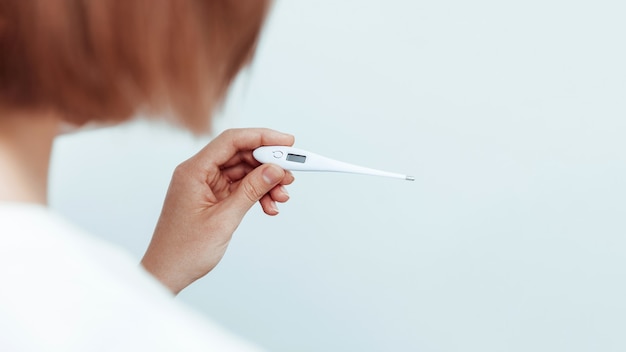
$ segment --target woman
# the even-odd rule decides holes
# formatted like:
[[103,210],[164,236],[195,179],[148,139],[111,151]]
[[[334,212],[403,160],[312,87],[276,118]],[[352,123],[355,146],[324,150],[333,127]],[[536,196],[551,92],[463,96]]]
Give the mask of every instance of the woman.
[[293,145],[293,136],[266,129],[229,130],[217,137],[196,155],[176,167],[152,241],[139,267],[124,253],[76,229],[46,208],[47,176],[52,142],[59,132],[85,125],[123,122],[139,112],[159,115],[200,134],[210,128],[208,116],[218,106],[234,76],[251,59],[268,6],[267,1],[131,0],[86,1],[81,0],[0,1],[0,268],[3,284],[0,297],[0,350],[165,350],[247,350],[253,348],[199,318],[171,299],[171,293],[175,294],[213,269],[222,258],[234,230],[250,207],[258,200],[267,215],[277,215],[276,202],[285,202],[289,198],[284,186],[293,182],[293,175],[273,165],[258,165],[250,151],[262,145]]

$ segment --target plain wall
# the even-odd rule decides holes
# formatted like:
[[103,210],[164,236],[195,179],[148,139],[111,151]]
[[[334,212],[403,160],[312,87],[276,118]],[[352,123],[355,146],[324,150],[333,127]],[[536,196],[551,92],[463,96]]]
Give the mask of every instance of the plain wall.
[[[178,297],[244,337],[274,351],[626,351],[626,185],[626,49],[626,8],[623,1],[449,1],[280,1],[276,3],[252,68],[240,78],[215,131],[231,127],[266,126],[295,134],[298,147],[357,164],[416,175],[416,182],[342,174],[299,174],[290,189],[291,199],[276,218],[267,217],[255,206],[239,228],[222,263],[211,273]],[[140,259],[150,238],[173,168],[208,142],[160,124],[138,123],[59,138],[55,149],[50,194],[52,207],[95,234],[121,244]]]

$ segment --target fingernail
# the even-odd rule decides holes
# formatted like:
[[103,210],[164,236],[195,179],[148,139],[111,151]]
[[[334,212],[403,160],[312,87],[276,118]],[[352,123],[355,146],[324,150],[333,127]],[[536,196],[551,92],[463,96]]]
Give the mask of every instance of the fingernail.
[[270,165],[269,167],[265,168],[262,175],[264,180],[267,184],[274,184],[280,181],[284,174],[284,171],[279,167],[275,165]]
[[275,202],[273,200],[270,204],[271,210],[275,211],[278,215],[279,211],[279,210]]
[[287,187],[285,187],[281,185],[280,187],[280,191],[288,198],[289,198],[289,194],[286,188]]

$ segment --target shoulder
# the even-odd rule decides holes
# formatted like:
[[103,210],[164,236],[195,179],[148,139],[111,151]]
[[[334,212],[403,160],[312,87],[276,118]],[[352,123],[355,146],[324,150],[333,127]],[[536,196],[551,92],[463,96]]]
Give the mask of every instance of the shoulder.
[[253,348],[178,302],[129,255],[122,250],[81,231],[46,209],[17,206],[4,206],[0,204],[0,275],[4,281],[0,296],[0,324],[8,338],[0,341],[0,350],[15,345],[47,350],[148,350],[197,350],[218,349],[226,351],[249,351]]

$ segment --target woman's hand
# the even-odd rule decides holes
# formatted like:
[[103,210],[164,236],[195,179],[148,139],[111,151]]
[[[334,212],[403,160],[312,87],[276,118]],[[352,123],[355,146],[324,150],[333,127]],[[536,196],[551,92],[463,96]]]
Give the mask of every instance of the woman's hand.
[[236,129],[225,131],[194,156],[178,166],[175,171],[150,245],[141,264],[175,294],[213,269],[223,257],[233,233],[246,213],[255,202],[259,201],[265,213],[269,215],[279,214],[275,202],[286,202],[289,198],[284,186],[292,183],[294,179],[291,173],[271,164],[262,165],[253,158],[252,152],[255,148],[265,145],[293,146],[294,136],[267,129]]

